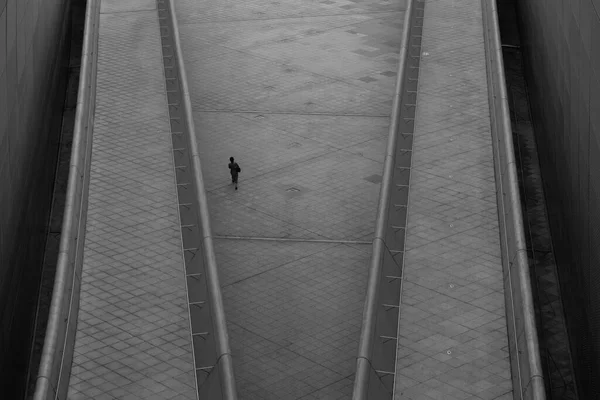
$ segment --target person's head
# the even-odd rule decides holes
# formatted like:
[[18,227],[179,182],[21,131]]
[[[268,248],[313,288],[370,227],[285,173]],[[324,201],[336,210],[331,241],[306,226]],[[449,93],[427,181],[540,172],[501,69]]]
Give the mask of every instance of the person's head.
[[229,160],[230,158],[230,162],[234,162],[234,157],[230,157]]

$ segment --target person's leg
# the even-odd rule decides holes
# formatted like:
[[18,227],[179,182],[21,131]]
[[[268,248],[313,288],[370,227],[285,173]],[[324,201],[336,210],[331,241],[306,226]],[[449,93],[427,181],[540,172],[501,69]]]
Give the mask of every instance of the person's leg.
[[234,184],[235,186],[235,190],[237,190],[238,182],[238,174],[234,174],[233,177]]

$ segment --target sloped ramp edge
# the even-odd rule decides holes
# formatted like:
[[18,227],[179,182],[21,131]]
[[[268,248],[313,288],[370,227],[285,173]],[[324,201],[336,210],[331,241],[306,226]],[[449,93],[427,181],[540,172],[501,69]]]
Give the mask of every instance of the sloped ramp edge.
[[[363,316],[352,400],[388,400],[392,398],[395,372],[396,340],[381,340],[381,336],[392,339],[396,336],[398,320],[397,308],[400,304],[400,295],[402,287],[402,262],[397,258],[402,257],[404,242],[403,236],[406,218],[396,218],[402,237],[400,241],[390,221],[392,206],[392,191],[398,190],[398,183],[407,189],[410,175],[412,140],[399,142],[399,136],[412,137],[413,124],[407,124],[402,122],[414,117],[416,100],[416,88],[418,83],[421,37],[425,0],[407,0],[407,7],[405,12],[396,84],[393,100],[384,166],[378,206]],[[404,201],[408,201],[407,191]],[[410,147],[402,143],[409,142]]]
[[[181,44],[174,0],[157,0],[157,5],[159,16],[165,23],[161,32],[162,39],[169,38],[171,43],[169,54],[173,56],[171,65],[176,72],[171,81],[178,86],[176,90],[181,109],[181,119],[185,127],[182,131],[185,137],[187,150],[189,158],[197,206],[198,224],[200,232],[207,297],[214,340],[215,361],[210,361],[210,367],[204,367],[204,363],[213,357],[204,360],[203,354],[195,354],[195,364],[199,398],[231,400],[237,400],[237,393],[222,294],[213,242],[213,236],[210,224],[210,217],[195,129],[189,88]],[[209,374],[202,373],[203,379],[198,378],[203,370]]]
[[78,311],[87,215],[96,91],[100,0],[87,0],[80,76],[66,198],[56,273],[41,359],[35,385],[34,400],[64,399],[67,395],[74,348]]
[[496,188],[504,280],[504,288],[509,344],[509,348],[514,400],[546,400],[546,395],[536,325],[528,258],[521,205],[521,197],[518,181],[511,123],[508,101],[496,0],[481,0],[487,73]]

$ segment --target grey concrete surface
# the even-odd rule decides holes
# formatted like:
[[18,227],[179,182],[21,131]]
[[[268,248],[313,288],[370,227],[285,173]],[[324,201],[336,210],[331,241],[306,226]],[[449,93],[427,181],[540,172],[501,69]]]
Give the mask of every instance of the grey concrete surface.
[[[183,1],[177,3],[184,57],[190,85],[198,143],[209,196],[213,229],[239,393],[241,399],[343,399],[350,398],[375,217],[403,17],[403,4],[322,1],[319,6],[294,2],[211,4]],[[105,2],[101,22],[97,108],[81,308],[69,398],[194,398],[192,357],[176,199],[156,10],[147,10],[148,2]],[[399,336],[396,398],[494,399],[511,397],[486,79],[479,1],[465,0],[459,4],[442,0],[427,9],[416,124],[404,291]],[[227,168],[228,156],[235,156],[242,168],[239,191],[231,186]]]
[[96,110],[93,142],[88,216],[82,275],[80,307],[68,399],[197,399],[196,391],[179,214],[168,112],[157,10],[147,10],[146,4],[140,4],[138,8],[114,11],[106,6],[100,17]]
[[[7,393],[12,393],[13,386],[19,386],[18,392],[26,386],[20,379],[26,377],[26,371],[43,256],[43,252],[59,138],[67,72],[65,61],[68,61],[66,29],[69,25],[68,10],[70,0],[43,2],[31,0],[0,0],[0,9],[0,322],[0,382]],[[9,394],[17,398],[24,393]]]
[[600,166],[600,74],[600,3],[596,0],[575,0],[571,2],[523,0],[515,3],[518,11],[523,52],[527,65],[528,89],[532,99],[532,108],[548,209],[570,336],[570,345],[582,398],[597,398],[600,394],[600,334],[597,327],[600,322],[600,267],[600,249],[596,244],[600,238],[600,194],[598,187]]
[[[256,1],[244,2],[209,2],[177,1],[176,6],[202,164],[208,192],[211,218],[240,399],[345,399],[351,396],[355,361],[371,246],[346,241],[369,241],[372,236],[392,101],[405,3],[399,1]],[[242,169],[238,191],[231,186],[227,168],[228,157],[235,156]]]
[[476,400],[513,399],[504,298],[504,285],[494,167],[481,3],[477,0],[426,1],[425,8],[413,147],[402,289],[399,324],[394,399],[471,399]]

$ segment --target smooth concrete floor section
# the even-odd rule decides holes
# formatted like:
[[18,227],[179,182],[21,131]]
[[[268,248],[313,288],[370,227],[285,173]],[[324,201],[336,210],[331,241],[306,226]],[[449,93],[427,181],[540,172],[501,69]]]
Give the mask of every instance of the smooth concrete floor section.
[[177,199],[158,19],[155,2],[113,1],[104,0],[101,5],[97,90],[87,228],[85,243],[80,304],[73,365],[68,399],[197,399],[196,392]]
[[[240,400],[351,399],[353,380],[376,213],[405,11],[405,1],[287,0],[211,1],[179,0],[176,7],[202,165],[208,193],[212,225]],[[227,166],[230,155],[236,158],[242,169],[238,191],[232,187]]]
[[394,399],[445,400],[513,400],[509,358],[498,220],[483,35],[481,0],[426,0],[423,27],[422,48],[414,138],[405,258],[398,338],[396,375]]

